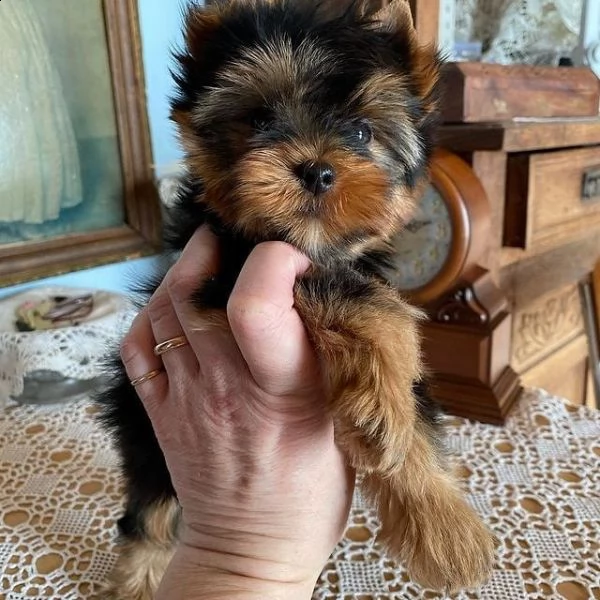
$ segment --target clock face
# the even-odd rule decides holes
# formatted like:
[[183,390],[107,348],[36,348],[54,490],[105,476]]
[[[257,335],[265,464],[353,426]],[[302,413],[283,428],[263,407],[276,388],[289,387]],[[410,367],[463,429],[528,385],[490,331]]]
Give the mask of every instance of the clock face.
[[394,261],[394,273],[392,277],[392,283],[401,290],[408,291],[415,290],[424,286],[434,279],[443,268],[450,254],[453,235],[452,220],[446,204],[438,191],[433,185],[429,185],[412,219],[398,235],[394,238],[393,243],[396,250]]

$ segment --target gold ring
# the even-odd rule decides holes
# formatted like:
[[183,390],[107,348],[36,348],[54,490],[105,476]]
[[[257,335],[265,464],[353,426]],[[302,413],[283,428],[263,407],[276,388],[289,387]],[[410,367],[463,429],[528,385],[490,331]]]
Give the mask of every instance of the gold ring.
[[141,376],[130,381],[131,385],[135,387],[147,381],[152,379],[161,373],[164,369],[155,369]]
[[161,355],[173,349],[181,347],[187,345],[189,342],[185,336],[179,336],[172,338],[158,344],[154,348],[154,354],[157,356]]

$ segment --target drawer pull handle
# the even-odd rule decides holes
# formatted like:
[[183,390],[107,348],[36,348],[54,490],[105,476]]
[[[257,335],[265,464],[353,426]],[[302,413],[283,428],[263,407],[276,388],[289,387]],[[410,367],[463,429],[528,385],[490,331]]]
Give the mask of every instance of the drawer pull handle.
[[585,202],[600,200],[600,166],[596,166],[585,170],[582,177],[582,188],[581,199]]

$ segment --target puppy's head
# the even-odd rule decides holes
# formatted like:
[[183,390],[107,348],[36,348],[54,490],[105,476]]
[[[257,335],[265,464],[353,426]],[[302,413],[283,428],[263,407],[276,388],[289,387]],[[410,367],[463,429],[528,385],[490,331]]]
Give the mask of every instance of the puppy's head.
[[438,56],[433,48],[418,46],[407,0],[396,0],[380,11],[371,14],[362,0],[232,0],[203,7],[193,6],[186,15],[185,50],[178,56],[177,95],[172,104],[172,117],[177,123],[190,176],[203,182],[204,193],[200,199],[222,224],[252,242],[274,239],[288,241],[318,261],[332,255],[356,256],[377,241],[390,237],[411,213],[421,183],[426,175],[437,111]]

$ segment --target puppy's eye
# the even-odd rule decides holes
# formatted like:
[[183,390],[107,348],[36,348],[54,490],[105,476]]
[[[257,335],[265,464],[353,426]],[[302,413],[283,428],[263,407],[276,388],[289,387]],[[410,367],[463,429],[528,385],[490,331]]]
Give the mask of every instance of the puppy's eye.
[[255,110],[250,117],[250,122],[253,129],[259,132],[267,131],[270,127],[272,122],[272,116],[268,110]]
[[265,119],[257,118],[252,120],[252,126],[255,130],[260,131],[265,131],[268,129],[269,125],[268,121]]
[[368,121],[364,120],[360,120],[355,125],[353,134],[357,142],[361,144],[366,145],[372,140],[373,135],[371,127]]

